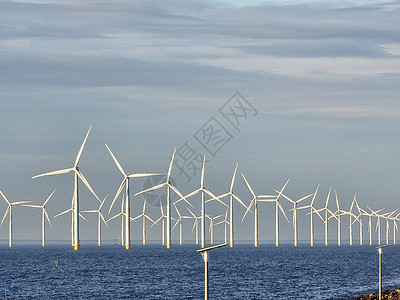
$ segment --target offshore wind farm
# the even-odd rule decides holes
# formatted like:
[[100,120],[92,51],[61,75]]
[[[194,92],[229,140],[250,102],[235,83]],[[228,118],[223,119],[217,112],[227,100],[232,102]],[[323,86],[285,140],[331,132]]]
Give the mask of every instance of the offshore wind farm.
[[[230,247],[234,246],[234,222],[238,228],[247,216],[253,215],[254,221],[254,246],[259,247],[259,202],[272,202],[268,209],[275,213],[275,228],[267,228],[267,231],[275,232],[275,244],[278,248],[280,241],[280,225],[279,215],[282,214],[293,229],[293,245],[298,246],[298,210],[310,209],[309,213],[304,214],[303,219],[310,215],[309,244],[314,247],[314,233],[317,229],[312,218],[318,217],[322,222],[317,223],[320,230],[324,232],[324,243],[327,247],[329,243],[329,223],[337,222],[337,245],[341,246],[343,238],[342,228],[349,228],[348,240],[351,247],[353,243],[353,225],[358,222],[359,244],[363,245],[364,230],[370,238],[368,244],[382,245],[382,230],[381,221],[385,219],[385,244],[396,244],[397,222],[399,218],[398,208],[393,210],[385,208],[373,210],[367,205],[363,208],[359,205],[355,194],[347,210],[343,209],[345,204],[341,204],[336,190],[332,194],[332,187],[329,187],[324,206],[317,208],[314,204],[320,190],[319,185],[315,191],[295,201],[286,194],[285,189],[290,181],[290,177],[279,190],[267,191],[257,195],[243,173],[241,174],[250,194],[247,200],[242,200],[240,195],[233,192],[238,164],[236,164],[229,190],[220,194],[204,188],[206,156],[203,157],[200,178],[200,187],[184,195],[176,186],[172,185],[171,180],[176,149],[174,150],[167,173],[147,173],[127,174],[107,145],[106,147],[124,177],[109,207],[109,214],[124,188],[126,193],[122,196],[121,212],[113,216],[109,216],[107,221],[101,210],[107,199],[100,200],[88,181],[78,169],[78,165],[92,127],[91,125],[80,148],[73,168],[50,172],[33,176],[32,179],[43,176],[63,174],[74,171],[75,185],[71,208],[56,215],[52,218],[68,212],[72,213],[71,226],[71,244],[75,250],[79,250],[79,216],[87,221],[81,213],[97,213],[98,217],[97,245],[101,246],[101,222],[109,228],[108,221],[120,215],[124,221],[121,230],[121,236],[114,238],[119,240],[126,249],[130,249],[131,243],[131,222],[142,218],[142,244],[146,245],[146,218],[154,227],[161,220],[166,220],[166,226],[157,226],[162,235],[160,242],[170,248],[172,244],[172,230],[179,225],[179,245],[183,245],[183,219],[194,219],[192,231],[199,226],[196,222],[200,221],[200,239],[202,249],[207,244],[214,245],[214,226],[218,224],[225,224],[224,234],[218,239],[227,241],[227,224],[230,229]],[[36,208],[42,208],[42,245],[45,246],[45,218],[52,225],[45,206],[55,192],[56,187],[43,204],[26,204],[32,201],[10,202],[0,190],[1,194],[8,205],[3,217],[1,226],[8,215],[9,219],[9,247],[12,247],[12,205],[19,205]],[[133,197],[135,202],[143,203],[143,210],[136,216],[131,218],[131,198],[129,186],[129,178],[151,177],[152,176],[164,177],[160,183],[136,192]],[[79,210],[79,197],[77,183],[79,177],[99,202],[99,207],[86,210]],[[161,213],[152,217],[146,212],[146,193],[165,188],[166,194],[161,193],[159,200]],[[283,201],[294,206],[290,209],[292,216],[292,222],[286,217]],[[241,222],[234,221],[233,211],[242,208],[242,215]],[[329,210],[329,202],[334,195],[337,211]],[[363,218],[369,220],[369,226],[364,228]],[[219,221],[215,224],[214,220],[225,216],[224,221]],[[308,199],[310,204],[297,205]],[[172,200],[171,191],[176,194],[176,199]],[[192,238],[191,243],[197,242],[197,233],[196,238]],[[348,216],[348,223],[343,220],[344,216]],[[372,225],[375,219],[375,231]],[[214,201],[214,206],[207,210]],[[201,195],[197,198],[193,197],[197,194]],[[233,202],[237,206],[234,210]],[[174,220],[175,224],[171,225]]]
[[400,64],[399,3],[375,0],[327,1],[296,0],[268,1],[225,0],[163,1],[82,1],[6,0],[0,2],[0,108],[0,299],[200,299],[350,299],[387,289],[396,289],[400,287],[398,222],[400,218],[399,188]]

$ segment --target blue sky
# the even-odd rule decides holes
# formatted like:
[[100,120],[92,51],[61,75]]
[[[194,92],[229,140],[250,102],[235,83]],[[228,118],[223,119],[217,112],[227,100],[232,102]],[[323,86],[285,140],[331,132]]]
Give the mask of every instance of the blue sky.
[[[53,202],[49,202],[49,214],[53,215],[69,207],[73,184],[72,176],[66,175],[31,180],[32,175],[71,166],[89,125],[94,125],[81,160],[81,169],[100,197],[114,195],[122,178],[104,146],[108,144],[126,169],[132,172],[166,172],[173,149],[189,142],[198,153],[205,153],[209,159],[205,181],[215,193],[226,193],[236,163],[258,193],[272,193],[291,177],[286,193],[295,199],[312,192],[317,185],[322,184],[317,206],[322,206],[330,186],[338,190],[341,203],[348,208],[355,192],[361,205],[392,209],[399,207],[398,171],[400,105],[398,100],[400,62],[399,1],[369,1],[343,2],[323,1],[253,2],[249,7],[246,1],[172,1],[115,1],[111,4],[106,1],[2,1],[0,5],[0,103],[2,108],[0,122],[0,189],[13,201],[27,199],[40,203],[57,187]],[[193,136],[213,117],[222,124],[232,137],[213,157]],[[218,111],[238,91],[257,112],[241,122],[239,131]],[[18,207],[15,211],[15,238],[26,239],[40,234],[40,213]],[[260,238],[273,240],[272,205],[262,206],[261,221],[268,230],[261,231]],[[55,221],[48,238],[69,237],[69,217]],[[174,169],[174,177],[181,190],[188,192],[197,187],[199,178],[194,175],[190,183]],[[253,221],[249,218],[237,226],[238,239],[246,239]],[[95,238],[95,227],[93,223],[82,225],[82,240]],[[82,188],[82,208],[93,208],[98,203]],[[237,191],[247,204],[251,197],[238,175]],[[112,240],[118,234],[118,223],[104,234]],[[131,214],[137,215],[143,199],[136,199]],[[282,228],[284,239],[291,239],[291,227]],[[0,228],[0,239],[7,239],[7,227]],[[144,181],[137,180],[134,190],[139,190]],[[299,237],[309,238],[305,228]],[[303,216],[300,226],[305,227],[307,219]],[[7,206],[0,202],[0,214]],[[210,211],[218,213],[221,208],[212,207]],[[244,213],[238,207],[237,220]]]

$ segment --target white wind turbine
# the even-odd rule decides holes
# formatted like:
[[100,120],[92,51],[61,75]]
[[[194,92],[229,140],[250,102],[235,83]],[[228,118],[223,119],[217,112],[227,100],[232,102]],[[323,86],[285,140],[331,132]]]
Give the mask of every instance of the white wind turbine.
[[109,218],[106,222],[107,223],[113,219],[118,217],[121,216],[121,238],[120,236],[121,241],[121,245],[124,246],[125,244],[125,229],[124,231],[125,225],[125,214],[124,210],[125,204],[125,198],[123,194],[122,196],[121,209],[120,213],[117,214]]
[[134,221],[135,221],[140,218],[142,218],[142,244],[145,245],[146,245],[146,218],[154,224],[155,223],[153,219],[149,216],[146,213],[146,204],[147,200],[145,196],[144,201],[142,213],[132,219]]
[[7,216],[8,213],[9,215],[9,247],[12,247],[13,243],[12,232],[13,232],[12,227],[12,207],[15,205],[19,205],[31,202],[32,201],[26,201],[10,202],[0,189],[0,193],[5,201],[7,202],[8,206],[6,211],[4,215],[1,223],[0,226],[2,226],[4,221]]
[[230,247],[234,247],[234,228],[233,203],[235,198],[247,211],[247,207],[238,196],[233,193],[234,184],[237,170],[238,166],[238,164],[236,164],[236,165],[231,182],[230,188],[229,192],[218,196],[221,199],[228,196],[230,197],[229,204],[229,225],[230,229],[229,234]]
[[367,207],[371,212],[371,214],[377,218],[376,228],[375,232],[376,230],[378,234],[378,245],[381,245],[381,225],[380,220],[381,222],[381,216],[383,216],[377,213],[379,212],[385,209],[385,208],[375,211],[374,211],[369,207],[367,205]]
[[194,221],[192,231],[192,233],[195,229],[195,242],[197,246],[199,243],[199,224],[198,220],[201,218],[197,216],[188,208],[187,208],[190,213],[193,217]]
[[[56,218],[69,212],[71,212],[71,245],[74,246],[74,209],[74,196],[72,197],[71,208],[68,209],[52,217],[55,218]],[[80,213],[79,212],[79,216],[87,222],[90,222]]]
[[160,200],[160,205],[161,215],[151,226],[151,227],[155,226],[160,220],[162,223],[162,228],[161,232],[162,238],[161,237],[162,243],[162,245],[165,245],[165,224],[166,214],[165,216],[164,212],[161,199]]
[[55,193],[56,189],[53,190],[53,191],[45,201],[42,205],[23,204],[22,206],[30,207],[34,208],[38,208],[42,209],[42,246],[45,247],[45,218],[47,218],[47,220],[50,226],[52,226],[52,225],[47,212],[45,208],[46,205],[54,193]]
[[399,212],[397,215],[393,217],[392,215],[391,219],[393,222],[393,243],[395,246],[396,242],[396,231],[398,231],[397,221],[399,220],[398,217],[400,214]]
[[[306,196],[305,196],[295,201],[290,198],[284,194],[281,195],[287,200],[293,204],[293,220],[294,238],[294,246],[297,246],[298,244],[298,234],[297,215],[297,206],[301,201],[305,200],[314,195],[314,193],[311,194]],[[276,192],[278,192],[277,190]]]
[[258,247],[258,202],[261,201],[260,198],[264,198],[266,202],[268,198],[270,202],[271,202],[275,201],[272,199],[276,197],[275,196],[261,195],[256,195],[254,191],[248,182],[246,178],[242,172],[241,174],[249,190],[253,196],[253,197],[244,215],[243,216],[241,221],[243,222],[244,219],[248,212],[250,212],[251,207],[254,206],[254,243],[255,247]]
[[386,219],[386,244],[389,244],[389,232],[390,230],[389,221],[394,213],[396,213],[398,209],[395,210],[391,212],[385,213],[385,214],[381,216]]
[[115,163],[120,171],[124,177],[114,198],[110,207],[109,214],[111,210],[115,201],[125,186],[125,248],[130,249],[130,203],[129,180],[131,178],[135,178],[146,177],[151,176],[164,175],[164,173],[144,173],[132,174],[126,173],[107,144],[104,146],[106,146]]
[[204,181],[205,169],[205,165],[206,159],[204,155],[203,160],[201,175],[200,182],[200,187],[175,202],[176,203],[182,200],[182,199],[186,199],[193,196],[198,193],[201,193],[201,212],[200,216],[201,220],[201,230],[200,234],[201,238],[201,248],[205,248],[205,224],[206,212],[206,208],[205,204],[206,204],[205,198],[206,194],[212,198],[208,200],[216,200],[220,202],[222,202],[220,199],[211,192],[205,188]]
[[167,209],[166,207],[167,213],[167,241],[166,245],[168,249],[169,248],[171,247],[171,201],[170,194],[172,189],[180,198],[184,200],[191,206],[192,206],[181,193],[178,189],[171,184],[171,178],[170,180],[174,160],[175,156],[176,148],[175,148],[173,153],[167,174],[165,182],[136,193],[135,196],[149,191],[156,190],[161,188],[166,187],[167,193]]
[[[279,200],[282,195],[283,191],[287,185],[290,180],[290,177],[286,182],[282,188],[278,193],[274,201],[275,201],[275,218],[276,224],[275,228],[276,232],[276,245],[278,248],[279,244],[279,209],[282,212],[288,223],[290,223],[280,203],[279,204]],[[259,200],[261,201],[265,201],[269,202],[269,200]]]
[[178,220],[177,218],[176,222],[173,227],[172,230],[179,224],[179,242],[181,246],[183,243],[183,219],[191,219],[195,218],[192,216],[188,216],[182,215],[178,209],[177,205],[175,203],[173,204],[178,215]]
[[354,197],[355,201],[354,199],[358,212],[358,215],[356,215],[354,220],[353,223],[357,221],[359,224],[359,241],[360,245],[363,245],[363,225],[362,216],[365,215],[364,212],[364,210],[360,208],[356,199],[356,197]]
[[217,223],[213,225],[216,226],[220,224],[224,224],[224,243],[227,244],[227,226],[230,225],[228,219],[229,208],[228,206],[225,214],[225,218]]
[[337,191],[335,189],[335,197],[337,209],[334,213],[336,220],[337,218],[338,226],[337,230],[338,236],[338,246],[342,245],[341,244],[341,216],[343,213],[343,212],[340,208]]
[[352,246],[353,244],[353,235],[352,226],[354,222],[353,223],[353,218],[356,219],[356,215],[353,212],[354,207],[356,200],[356,195],[354,195],[349,211],[343,211],[342,214],[345,215],[349,215],[349,245]]
[[210,221],[209,227],[210,239],[210,244],[213,245],[214,243],[214,220],[215,220],[225,215],[223,214],[212,217],[206,214],[206,219],[207,217]]
[[314,226],[313,217],[314,213],[318,215],[323,222],[323,219],[321,215],[320,215],[318,211],[313,205],[314,202],[319,189],[319,185],[318,185],[311,201],[310,205],[299,207],[296,209],[310,209],[310,212],[307,214],[310,214],[310,244],[312,248],[314,245]]
[[97,213],[98,215],[98,246],[101,246],[101,222],[103,221],[105,225],[106,225],[108,229],[109,227],[101,211],[102,208],[108,196],[108,193],[107,195],[104,199],[100,204],[99,208],[96,210],[86,210],[81,212],[84,213]]
[[40,174],[32,177],[33,179],[44,176],[63,174],[71,172],[75,173],[74,174],[74,194],[73,201],[74,201],[72,209],[73,213],[73,223],[72,227],[74,232],[73,234],[72,243],[74,250],[79,250],[80,243],[79,240],[79,208],[78,185],[78,179],[79,177],[82,181],[96,198],[100,203],[101,201],[92,188],[87,180],[84,176],[79,170],[79,162],[86,142],[92,127],[91,125],[82,144],[77,156],[73,167],[71,168],[63,169],[46,173]]
[[369,236],[369,244],[371,245],[373,244],[372,239],[372,216],[377,216],[375,215],[384,209],[385,208],[375,211],[375,212],[367,206],[367,208],[371,211],[370,213],[364,210],[363,210],[365,215],[367,215],[369,220],[368,228]]
[[[330,186],[325,204],[326,205],[322,208],[317,210],[318,212],[323,211],[325,212],[325,217],[323,221],[324,223],[325,241],[325,246],[328,246],[328,223],[329,219],[333,217],[337,218],[337,217],[328,207],[329,202],[330,198],[331,190],[332,189]],[[328,213],[330,213],[330,215],[328,218]]]

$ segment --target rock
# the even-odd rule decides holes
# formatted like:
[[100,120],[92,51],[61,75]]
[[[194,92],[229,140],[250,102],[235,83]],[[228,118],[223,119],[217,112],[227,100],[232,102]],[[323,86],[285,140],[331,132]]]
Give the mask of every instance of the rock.
[[[391,291],[387,290],[382,292],[382,299],[387,300],[400,300],[400,289],[396,289]],[[379,299],[379,293],[372,293],[368,295],[364,295],[356,299],[356,300]]]

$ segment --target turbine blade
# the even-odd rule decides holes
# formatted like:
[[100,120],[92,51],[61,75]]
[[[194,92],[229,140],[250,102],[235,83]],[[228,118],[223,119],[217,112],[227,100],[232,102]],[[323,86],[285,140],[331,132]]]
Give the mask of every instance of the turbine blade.
[[205,170],[205,166],[206,158],[204,154],[203,158],[203,162],[201,174],[201,188],[204,188],[204,180]]
[[121,212],[117,214],[110,218],[106,221],[107,223],[113,219],[118,217],[124,213]]
[[110,194],[107,194],[101,203],[98,210],[99,210],[99,213],[101,209],[109,195]]
[[245,208],[247,209],[247,207],[243,202],[237,195],[233,194],[232,195],[234,198],[235,199]]
[[287,217],[283,209],[282,205],[278,202],[277,203],[278,205],[285,218],[290,225],[290,222]]
[[43,208],[43,206],[38,205],[24,204],[20,206],[26,207],[39,208]]
[[50,219],[46,210],[44,208],[43,210],[47,220],[50,225],[51,227],[52,225]]
[[71,211],[72,211],[72,208],[71,208],[69,209],[68,209],[58,214],[53,217],[54,218],[58,217]]
[[246,212],[245,213],[242,218],[241,222],[243,222],[244,219],[247,214],[250,210],[252,206],[253,205],[256,198],[253,198],[251,202],[247,208]]
[[172,170],[174,159],[175,158],[176,148],[175,148],[173,152],[173,153],[170,164],[167,175],[167,182],[169,183],[170,178]]
[[170,184],[168,184],[171,189],[180,197],[183,198],[183,199],[186,203],[192,207],[194,206],[181,194],[181,193],[177,188]]
[[100,211],[99,213],[101,218],[104,223],[107,227],[108,229],[109,227],[106,220],[105,219],[102,213]]
[[53,195],[57,189],[57,188],[53,190],[53,191],[46,200],[43,205],[43,207],[44,207]]
[[96,194],[85,177],[84,176],[80,171],[76,171],[81,180],[82,180],[87,187],[90,191],[100,203],[102,202],[98,196]]
[[151,187],[136,193],[136,194],[133,195],[136,196],[144,193],[147,192],[154,190],[156,190],[165,186],[168,183],[162,183],[160,184],[159,184],[155,186]]
[[256,195],[251,187],[243,173],[241,173],[242,176],[245,181],[245,182],[253,196],[254,197],[256,197]]
[[68,173],[75,170],[74,168],[70,168],[66,169],[63,169],[49,172],[33,176],[32,179],[34,179],[40,177],[54,175],[56,175]]
[[137,173],[135,174],[129,174],[128,177],[131,178],[138,178],[143,177],[156,176],[165,175],[165,173]]
[[236,175],[238,166],[238,163],[237,163],[234,170],[233,176],[231,181],[230,192],[231,193],[233,193],[233,189]]
[[83,151],[83,150],[88,137],[91,130],[92,126],[90,126],[85,138],[83,142],[76,158],[76,160],[74,165],[75,169],[78,165]]
[[6,212],[5,213],[1,222],[0,226],[2,226],[5,219],[9,211],[11,206],[9,205],[7,208]]
[[108,146],[106,143],[105,145],[107,148],[114,161],[121,173],[125,176],[127,176],[127,174],[124,170],[121,165],[116,158],[109,147]]
[[2,191],[0,189],[0,193],[5,201],[10,205],[11,205],[10,201],[9,201]]
[[79,212],[79,216],[87,222],[90,222],[80,213]]
[[113,200],[110,206],[108,213],[110,213],[115,202],[118,197],[123,189],[124,186],[127,180],[127,177],[125,177],[123,181],[121,183]]

